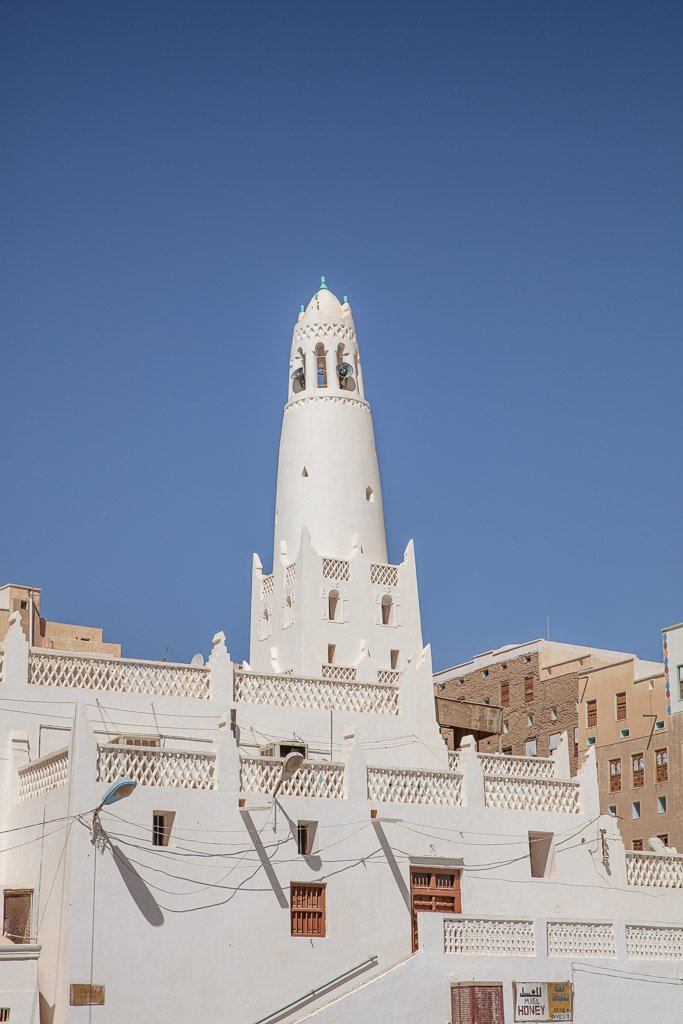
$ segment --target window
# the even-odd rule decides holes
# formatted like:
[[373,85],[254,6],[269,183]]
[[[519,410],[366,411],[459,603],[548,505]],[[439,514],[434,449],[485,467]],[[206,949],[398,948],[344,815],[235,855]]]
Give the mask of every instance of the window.
[[390,652],[390,666],[391,670],[397,670],[398,666],[399,656],[399,650],[395,650],[391,649]]
[[341,613],[342,609],[339,592],[335,590],[331,590],[328,595],[328,617],[329,621],[337,622],[341,620]]
[[669,843],[669,839],[668,834],[663,834],[656,837],[658,838],[663,842],[666,847]]
[[490,705],[491,701],[491,699],[490,697],[486,697],[483,702],[486,705]]
[[297,850],[300,855],[305,856],[310,856],[313,852],[317,823],[313,821],[297,821]]
[[630,732],[629,728],[625,728],[620,730],[620,737],[622,738],[626,738],[629,736]]
[[318,388],[327,388],[327,382],[326,355],[323,343],[318,343],[315,349],[317,372],[317,384]]
[[530,664],[531,662],[531,657],[528,655],[524,657],[524,659],[525,663]]
[[616,816],[617,814],[617,810],[616,805],[609,805],[608,809],[608,813],[611,815]]
[[513,752],[513,750],[512,746],[506,746],[502,747],[502,754],[511,756]]
[[418,947],[417,916],[418,912],[461,913],[460,888],[460,871],[428,866],[411,867],[410,877],[411,885],[412,934],[412,947],[414,952]]
[[304,466],[301,474],[302,478],[306,478],[309,476],[308,471],[306,466]]
[[590,728],[597,726],[597,699],[592,699],[587,701],[586,709],[587,719],[587,727]]
[[534,718],[533,714],[529,714],[527,717],[527,723],[528,727],[529,727],[533,726],[534,722]]
[[659,731],[659,730],[663,730],[664,726],[664,721],[662,720],[657,720],[655,723],[655,729]]
[[326,914],[325,907],[326,885],[321,884],[291,883],[290,892],[290,902],[291,936],[296,937],[326,937]]
[[552,861],[553,833],[539,832],[528,832],[531,878],[546,878],[551,877]]
[[3,935],[16,943],[26,944],[30,942],[30,931],[33,890],[17,890],[5,889],[4,894],[3,923]]
[[524,702],[530,702],[533,700],[534,692],[534,679],[533,675],[529,675],[524,678]]
[[368,486],[365,491],[366,501],[371,502],[369,503],[374,503],[374,493],[372,488]]
[[616,693],[616,720],[621,721],[626,720],[627,716],[626,693]]
[[590,745],[595,745],[596,741],[596,737],[594,736],[591,736],[587,737],[587,744]]
[[632,784],[634,788],[641,788],[644,784],[644,757],[642,753],[638,753],[631,756],[632,764]]
[[289,628],[293,622],[293,599],[291,595],[287,595],[283,609],[283,628]]
[[668,782],[668,749],[666,748],[655,750],[656,783]]
[[331,666],[334,662],[336,648],[336,644],[327,644],[327,664]]
[[579,731],[578,727],[574,728],[573,753],[575,758],[578,757],[579,747]]
[[158,847],[165,847],[171,845],[171,834],[176,812],[166,811],[154,811],[153,816],[152,839],[152,845]]
[[504,1004],[503,985],[498,983],[489,984],[485,983],[451,982],[451,1003],[452,1011],[450,1019],[455,1024],[477,1024],[477,1022],[502,1022],[504,1018]]
[[666,813],[667,803],[666,796],[658,796],[657,801],[658,801],[657,812],[660,813]]
[[503,733],[505,734],[509,733],[509,722],[505,719],[503,722]]
[[643,839],[634,839],[632,842],[632,849],[635,851],[643,851]]
[[557,708],[558,707],[554,706],[550,708],[550,716],[552,721],[557,721],[558,719],[558,713]]
[[483,669],[482,672],[482,677],[487,678],[489,675],[489,670],[487,669]]
[[549,740],[549,750],[551,753],[555,750],[560,746],[561,738],[561,732],[550,733]]
[[382,624],[387,625],[394,625],[394,615],[393,600],[390,595],[384,595],[381,600],[381,608]]
[[10,1019],[10,1007],[0,1007],[0,1022],[8,1022]]
[[640,819],[640,801],[634,801],[632,804],[632,819]]
[[679,689],[679,699],[683,700],[683,665],[678,665],[677,670]]
[[536,738],[531,738],[526,741],[525,746],[525,752],[526,756],[534,757],[537,756],[537,742]]
[[506,680],[500,683],[500,702],[501,706],[505,707],[509,706],[510,692],[509,682],[510,681]]
[[609,788],[610,792],[617,792],[621,791],[621,785],[622,765],[621,758],[609,760]]

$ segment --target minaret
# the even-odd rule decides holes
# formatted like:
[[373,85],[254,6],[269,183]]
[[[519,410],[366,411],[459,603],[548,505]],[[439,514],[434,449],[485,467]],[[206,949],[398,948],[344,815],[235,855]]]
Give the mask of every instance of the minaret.
[[275,520],[273,564],[295,561],[304,527],[308,529],[314,549],[327,556],[348,559],[359,544],[370,559],[386,563],[387,551],[379,474],[370,406],[365,398],[361,362],[352,311],[345,296],[343,303],[328,289],[322,277],[320,288],[300,314],[293,331],[290,359],[288,397],[284,412],[279,458]]

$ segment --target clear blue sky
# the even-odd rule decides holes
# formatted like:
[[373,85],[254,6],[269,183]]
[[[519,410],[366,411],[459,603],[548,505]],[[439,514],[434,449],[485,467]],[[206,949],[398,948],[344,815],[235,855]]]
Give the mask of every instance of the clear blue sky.
[[277,448],[293,319],[324,273],[334,291],[348,294],[355,313],[378,440],[391,558],[415,537],[425,638],[432,641],[437,669],[496,645],[544,635],[548,614],[553,638],[661,656],[659,627],[683,619],[682,540],[683,7],[673,2],[264,3],[196,2],[4,3],[0,29],[3,379],[0,520],[0,578],[42,587],[46,616],[100,626],[132,656],[189,658],[223,628],[235,658],[247,657],[251,551],[270,561]]

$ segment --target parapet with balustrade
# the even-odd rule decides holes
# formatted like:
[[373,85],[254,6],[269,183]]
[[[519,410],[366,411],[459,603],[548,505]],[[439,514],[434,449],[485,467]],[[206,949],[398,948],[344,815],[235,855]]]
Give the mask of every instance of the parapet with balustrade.
[[211,671],[209,666],[204,666],[115,658],[104,655],[85,655],[33,648],[29,657],[29,684],[56,687],[67,687],[115,692],[206,699],[211,699]]
[[683,855],[678,854],[654,853],[635,851],[626,851],[626,871],[628,884],[632,886],[663,888],[683,888]]
[[69,748],[62,748],[27,764],[18,769],[19,791],[19,799],[23,801],[38,796],[43,795],[52,790],[66,785],[69,777]]
[[121,778],[132,778],[142,786],[165,787],[184,789],[214,790],[217,785],[216,753],[170,749],[151,746],[129,746],[121,744],[100,744],[97,751],[97,782],[111,783]]
[[336,799],[345,798],[345,766],[341,763],[305,761],[291,777],[283,779],[283,759],[256,757],[240,757],[240,790],[244,793],[257,793],[273,796],[276,790],[285,796]]
[[270,675],[241,670],[234,673],[234,701],[284,707],[340,711],[356,713],[399,715],[399,691],[397,687],[376,683],[364,683],[351,678],[340,678],[339,667],[328,666],[336,670],[325,678],[313,678],[290,675]]

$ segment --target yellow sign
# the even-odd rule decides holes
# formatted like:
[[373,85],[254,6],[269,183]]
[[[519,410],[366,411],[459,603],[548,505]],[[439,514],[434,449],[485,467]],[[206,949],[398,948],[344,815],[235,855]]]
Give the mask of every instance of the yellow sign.
[[549,1016],[550,1022],[569,1021],[573,1021],[573,1015],[572,984],[569,982],[547,982]]

